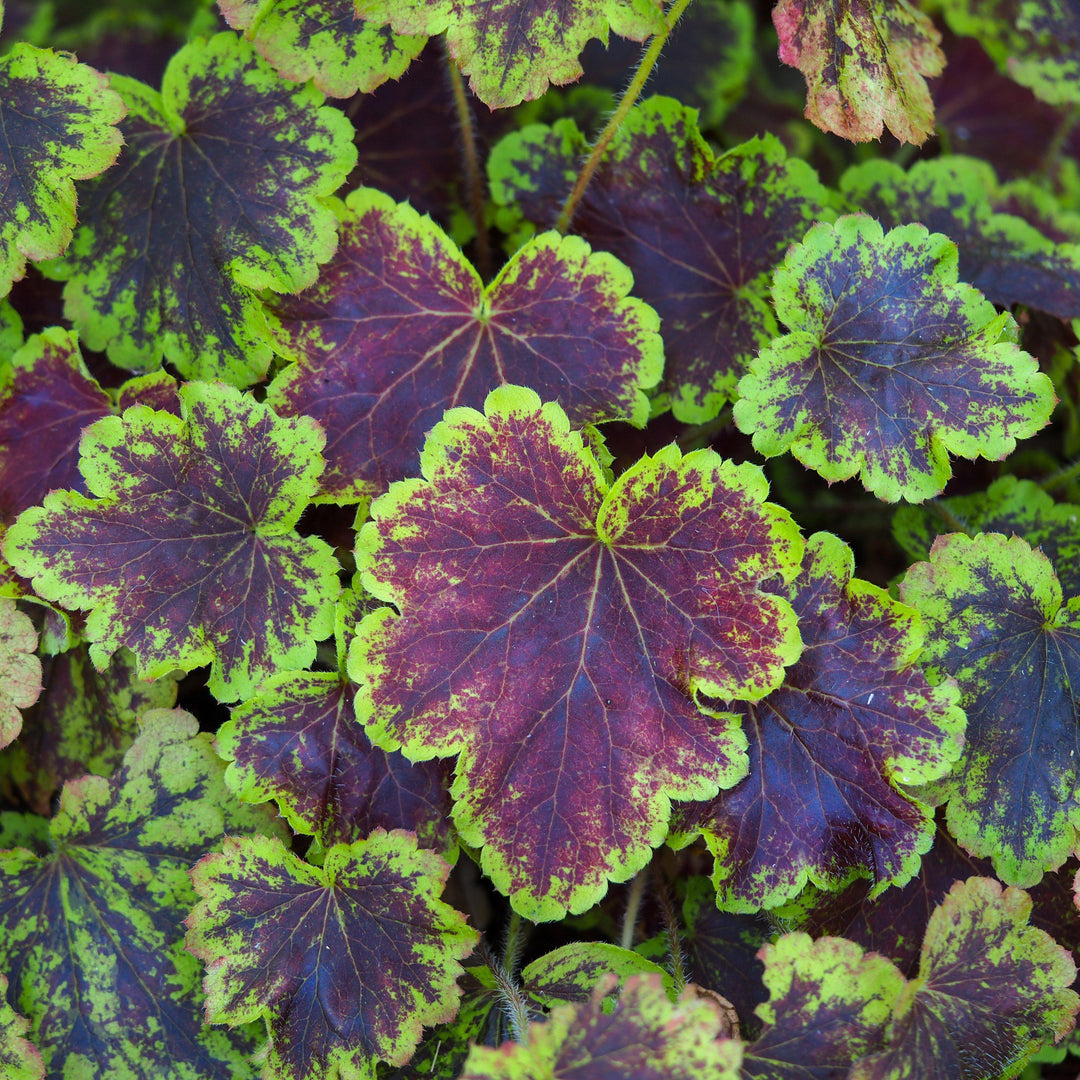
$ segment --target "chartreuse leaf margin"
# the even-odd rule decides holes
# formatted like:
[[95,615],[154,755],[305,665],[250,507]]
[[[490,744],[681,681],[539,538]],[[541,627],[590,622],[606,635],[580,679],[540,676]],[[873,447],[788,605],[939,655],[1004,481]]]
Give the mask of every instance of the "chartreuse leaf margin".
[[727,463],[709,450],[683,456],[674,444],[636,463],[611,484],[581,433],[572,431],[564,410],[521,387],[501,387],[488,395],[484,412],[452,409],[427,439],[421,460],[423,479],[400,481],[371,506],[371,519],[360,532],[355,556],[365,588],[393,605],[365,616],[351,647],[348,672],[361,687],[356,712],[374,742],[417,760],[460,753],[453,790],[455,823],[465,843],[482,848],[481,865],[521,914],[540,921],[587,909],[605,893],[608,881],[630,878],[665,836],[671,798],[707,798],[746,774],[745,738],[729,718],[705,716],[693,699],[698,692],[753,700],[770,692],[802,647],[789,603],[758,588],[761,580],[795,574],[803,543],[787,512],[764,502],[767,487],[757,467]]

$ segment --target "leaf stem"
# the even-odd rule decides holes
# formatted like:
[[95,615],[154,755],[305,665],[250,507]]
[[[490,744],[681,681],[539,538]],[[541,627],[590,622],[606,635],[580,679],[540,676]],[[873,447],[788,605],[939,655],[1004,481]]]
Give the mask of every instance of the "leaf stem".
[[512,908],[504,944],[502,960],[490,962],[489,966],[495,981],[512,1037],[516,1042],[524,1044],[528,1042],[528,1029],[529,1021],[528,1006],[517,977],[517,968],[525,937],[522,931],[522,920],[520,914]]
[[627,896],[627,900],[620,940],[621,947],[625,949],[631,949],[633,945],[638,918],[648,876],[644,868],[636,875],[631,884]]
[[485,284],[490,278],[492,269],[490,244],[485,215],[486,193],[483,170],[481,166],[474,121],[462,75],[448,51],[443,48],[450,79],[459,128],[462,136],[462,147],[470,212],[476,231],[477,268]]
[[725,406],[716,417],[701,424],[689,426],[678,436],[677,441],[680,448],[684,453],[710,446],[714,438],[730,426],[732,419],[732,406]]
[[643,54],[637,70],[608,122],[595,141],[557,220],[556,228],[560,234],[565,234],[569,228],[579,203],[606,150],[637,100],[659,58],[661,52],[675,26],[691,0],[675,0],[665,15],[665,26],[654,36]]
[[681,994],[687,983],[683,954],[678,922],[667,884],[658,864],[653,864],[654,885],[668,937],[668,954],[669,968],[677,993]]
[[1035,177],[1046,177],[1057,161],[1065,144],[1072,133],[1080,117],[1080,105],[1073,104],[1063,112],[1059,123],[1048,143],[1035,172]]
[[967,533],[970,525],[941,502],[934,499],[927,503],[927,507],[943,521],[947,527],[958,533]]
[[1039,482],[1039,487],[1043,490],[1048,492],[1067,485],[1080,475],[1080,458],[1076,458],[1069,464],[1061,468],[1043,480]]

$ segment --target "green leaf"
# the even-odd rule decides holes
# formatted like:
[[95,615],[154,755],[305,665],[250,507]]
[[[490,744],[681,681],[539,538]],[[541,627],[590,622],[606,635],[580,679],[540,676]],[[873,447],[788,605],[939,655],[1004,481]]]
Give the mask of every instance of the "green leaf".
[[453,792],[456,824],[465,843],[483,848],[482,867],[524,916],[541,921],[584,910],[602,896],[609,881],[630,878],[664,837],[670,798],[706,798],[745,775],[742,734],[728,720],[705,717],[693,699],[698,691],[724,697],[759,698],[773,688],[801,648],[788,602],[757,589],[763,579],[793,574],[802,544],[788,513],[763,502],[767,488],[757,467],[734,465],[705,450],[683,457],[674,444],[636,463],[610,487],[594,455],[560,408],[521,388],[503,387],[488,395],[485,416],[466,408],[452,410],[430,435],[422,456],[423,480],[401,481],[375,503],[358,539],[357,562],[367,589],[402,612],[383,608],[365,618],[351,647],[349,673],[366,688],[356,709],[375,743],[417,759],[460,753]]
[[227,831],[272,830],[270,815],[235,806],[225,790],[222,766],[189,713],[160,711],[145,715],[142,732],[112,780],[90,775],[65,784],[58,815],[49,822],[30,815],[0,831],[0,842],[30,844],[0,853],[0,965],[11,974],[11,991],[28,1017],[50,1076],[123,1076],[138,1080],[238,1080],[254,1076],[247,1037],[202,1026],[199,963],[184,951],[180,922],[194,900],[187,869]]
[[897,227],[886,234],[875,220],[857,214],[811,228],[803,243],[792,248],[774,277],[773,296],[779,317],[791,330],[761,352],[740,384],[733,417],[759,452],[772,457],[787,450],[830,482],[858,474],[866,488],[882,499],[920,501],[940,492],[951,474],[949,455],[1002,459],[1014,449],[1016,439],[1030,436],[1047,423],[1055,400],[1051,384],[1034,359],[1016,346],[1016,324],[1008,313],[998,315],[976,289],[957,282],[957,250],[952,241],[917,224]]
[[41,663],[34,654],[37,644],[37,634],[29,617],[18,611],[13,600],[0,598],[0,748],[5,747],[17,737],[24,723],[20,710],[33,706],[41,691]]
[[1032,902],[1026,893],[980,876],[956,884],[932,915],[923,942],[919,974],[897,999],[888,1033],[888,1047],[857,1062],[849,1074],[852,1080],[953,1080],[961,1076],[1015,1076],[1032,1053],[1048,1038],[1060,1039],[1073,1028],[1080,999],[1069,987],[1077,972],[1069,953],[1043,931],[1027,925]]
[[607,253],[593,252],[583,240],[547,232],[518,251],[487,288],[455,244],[430,219],[374,190],[363,188],[351,193],[343,210],[342,244],[316,285],[299,296],[276,302],[273,332],[277,350],[300,361],[284,370],[269,388],[268,401],[282,413],[313,415],[327,431],[327,468],[320,501],[357,501],[383,492],[391,481],[415,473],[423,437],[447,408],[460,405],[481,406],[488,391],[503,383],[525,384],[560,403],[577,425],[622,417],[642,427],[650,414],[645,389],[659,381],[663,360],[656,312],[628,295],[632,282],[628,269]]
[[48,814],[53,796],[65,781],[90,772],[107,777],[118,766],[138,731],[138,719],[147,709],[172,708],[177,696],[177,679],[167,675],[150,683],[137,680],[133,656],[122,648],[103,672],[94,670],[84,644],[56,656],[45,656],[42,665],[43,692],[40,700],[27,710],[19,739],[0,754],[0,789],[37,813]]
[[945,776],[962,751],[964,718],[954,683],[931,687],[914,661],[924,640],[917,614],[871,584],[852,577],[855,559],[849,547],[831,534],[817,533],[808,540],[801,573],[785,591],[797,615],[805,649],[780,686],[763,700],[741,707],[749,742],[750,776],[709,802],[676,809],[672,831],[703,832],[713,856],[718,906],[748,913],[777,906],[794,897],[810,881],[827,888],[854,870],[867,871],[874,881],[874,895],[912,878],[933,841],[934,825],[930,809],[910,797],[900,785],[922,783]]
[[933,104],[924,77],[941,74],[945,58],[939,47],[940,35],[930,18],[907,0],[869,0],[855,4],[837,0],[780,0],[773,12],[781,61],[802,70],[807,82],[806,117],[822,129],[856,142],[880,138],[884,126],[900,141],[921,144],[934,130]]
[[420,1039],[422,1026],[451,1019],[461,994],[454,981],[463,973],[458,961],[469,954],[479,938],[462,915],[438,899],[451,867],[439,855],[419,848],[413,834],[378,829],[365,840],[329,849],[322,868],[304,863],[273,838],[226,839],[223,854],[206,856],[191,873],[201,900],[187,920],[189,950],[207,962],[207,1022],[237,1025],[265,1016],[271,1040],[264,1056],[263,1080],[312,1080],[329,1076],[371,1076],[376,1058],[398,1065],[407,1061]]
[[743,1045],[736,1039],[721,1037],[722,1017],[715,1003],[688,990],[675,1004],[669,1000],[658,975],[638,975],[630,977],[613,1011],[607,1014],[602,1006],[612,983],[601,983],[587,1004],[562,1006],[553,1011],[545,1023],[530,1025],[526,1043],[509,1043],[498,1049],[475,1046],[471,1051],[460,1080],[544,1080],[554,1077],[574,1077],[583,1080],[605,1080],[616,1075],[641,1080],[738,1080]]
[[576,80],[583,71],[577,58],[590,38],[608,39],[609,28],[620,35],[641,41],[664,26],[663,5],[655,0],[510,0],[357,0],[356,14],[377,24],[389,23],[398,34],[446,34],[446,47],[464,74],[469,75],[471,90],[490,108],[502,108],[540,97],[552,82],[558,86]]
[[45,1071],[41,1056],[33,1044],[23,1037],[30,1022],[17,1013],[5,1000],[8,987],[8,979],[0,973],[0,1073],[8,1080],[44,1080]]
[[[677,420],[698,424],[713,418],[733,395],[753,356],[779,332],[769,298],[770,276],[790,245],[801,239],[812,222],[825,215],[829,195],[808,163],[787,156],[782,144],[773,136],[751,139],[717,157],[699,131],[696,112],[669,98],[653,97],[632,111],[611,143],[574,215],[573,227],[595,247],[613,253],[633,271],[635,291],[660,313],[667,361],[664,385]],[[587,141],[568,119],[549,127],[530,126],[505,138],[492,152],[488,168],[493,196],[500,204],[517,208],[531,221],[552,225],[574,180]]]
[[226,701],[249,696],[257,683],[277,669],[299,669],[314,660],[316,640],[332,635],[338,564],[329,546],[319,538],[298,536],[293,527],[317,485],[323,434],[310,417],[279,418],[267,407],[221,384],[187,383],[180,391],[182,417],[137,405],[97,422],[83,436],[81,469],[94,499],[69,491],[51,492],[43,507],[27,510],[5,536],[4,554],[41,594],[70,608],[91,608],[86,627],[93,662],[100,668],[121,645],[134,652],[142,679],[211,663],[210,692]]
[[331,97],[349,97],[358,92],[369,93],[389,79],[398,79],[426,44],[426,35],[401,36],[358,17],[354,0],[222,0],[219,7],[231,27],[243,31],[260,55],[284,78],[298,82],[312,81],[316,88]]
[[1080,682],[1080,596],[1063,603],[1061,587],[1046,556],[1018,538],[988,532],[972,539],[959,532],[936,540],[929,561],[910,567],[901,586],[901,597],[921,613],[928,631],[923,661],[932,677],[955,676],[968,719],[965,749],[952,775],[931,790],[939,801],[949,800],[947,818],[950,831],[971,854],[993,858],[996,874],[1009,884],[1032,885],[1076,849],[1080,835],[1080,731],[1073,688]]
[[629,978],[647,976],[657,980],[672,1000],[677,996],[672,978],[655,963],[638,953],[607,942],[592,941],[571,943],[548,952],[525,967],[521,974],[522,989],[525,994],[548,1008],[559,1004],[588,1002],[600,983],[610,983],[608,976],[613,975],[624,984]]
[[65,311],[90,349],[107,350],[113,363],[146,371],[165,357],[188,378],[219,378],[244,386],[265,374],[271,351],[259,338],[263,317],[256,290],[295,292],[311,284],[336,247],[336,220],[321,198],[336,190],[355,161],[351,123],[336,109],[321,107],[322,95],[313,88],[287,85],[255,52],[251,45],[230,32],[186,45],[169,61],[160,92],[120,75],[112,81],[129,108],[122,129],[126,145],[115,170],[85,188],[79,228],[64,259],[49,266],[49,273],[65,281]]
[[76,199],[73,180],[96,176],[115,161],[123,140],[115,125],[125,114],[124,102],[109,88],[107,77],[67,55],[17,42],[0,62],[0,298],[9,293],[12,283],[23,276],[27,259],[39,260],[57,257],[69,243],[76,220]]

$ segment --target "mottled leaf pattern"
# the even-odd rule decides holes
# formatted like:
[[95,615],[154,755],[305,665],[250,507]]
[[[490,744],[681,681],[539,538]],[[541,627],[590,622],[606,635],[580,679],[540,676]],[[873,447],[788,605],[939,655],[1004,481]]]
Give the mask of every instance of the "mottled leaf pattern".
[[0,749],[14,740],[21,730],[23,718],[20,710],[29,708],[37,699],[41,690],[41,664],[34,652],[37,646],[37,635],[30,619],[18,610],[13,600],[0,598]]
[[749,742],[750,776],[709,802],[679,807],[673,816],[674,831],[702,831],[713,853],[717,901],[725,909],[747,912],[774,907],[795,896],[809,880],[823,886],[863,867],[875,882],[875,894],[914,875],[934,836],[932,814],[897,786],[922,783],[945,776],[961,752],[964,721],[955,684],[931,687],[913,661],[924,639],[915,614],[869,583],[852,578],[854,560],[851,550],[834,536],[819,532],[808,541],[801,575],[789,586],[788,596],[797,615],[805,649],[798,662],[786,673],[783,685],[761,701],[741,707]]
[[901,141],[921,144],[933,130],[933,106],[925,77],[939,74],[945,61],[939,46],[940,36],[929,17],[907,0],[780,0],[772,13],[779,40],[779,59],[801,70],[807,81],[806,117],[820,128],[856,142],[880,138],[884,126]]
[[790,331],[762,351],[741,383],[733,417],[761,453],[771,456],[787,451],[831,482],[858,474],[865,487],[882,499],[920,501],[940,492],[951,474],[949,452],[965,457],[1002,458],[1013,450],[1016,439],[1032,435],[1047,423],[1054,401],[1052,386],[1033,358],[1015,346],[1016,325],[1008,313],[998,314],[976,289],[957,282],[956,245],[920,225],[900,226],[887,233],[870,217],[854,215],[812,228],[802,243],[793,247],[774,277],[773,294],[778,316]]
[[0,1074],[7,1080],[43,1080],[45,1074],[44,1065],[38,1051],[24,1036],[30,1022],[16,1012],[5,1000],[8,988],[8,979],[0,973]]
[[243,386],[263,376],[271,354],[259,334],[263,316],[254,290],[298,291],[311,283],[336,246],[336,222],[321,197],[333,193],[355,161],[351,126],[339,110],[319,107],[323,97],[313,88],[286,84],[255,52],[253,46],[229,32],[184,46],[170,61],[160,93],[134,80],[116,76],[112,83],[129,107],[121,128],[126,144],[116,167],[84,189],[79,228],[64,259],[50,265],[50,274],[65,280],[65,310],[91,348],[103,350],[120,366],[149,370],[164,356],[188,378],[220,378]]
[[362,621],[350,655],[349,674],[367,688],[358,699],[358,714],[376,743],[418,759],[460,753],[453,791],[456,823],[465,843],[484,847],[482,866],[523,915],[538,920],[583,910],[605,893],[607,880],[624,880],[641,867],[664,835],[670,798],[708,797],[744,775],[743,740],[727,719],[708,718],[694,703],[695,692],[755,699],[770,691],[800,649],[786,601],[757,590],[757,583],[774,574],[792,575],[802,546],[787,514],[762,502],[766,489],[758,469],[727,463],[709,451],[682,456],[675,445],[630,467],[610,488],[595,458],[559,408],[520,388],[504,387],[488,396],[485,416],[468,409],[453,410],[430,436],[421,461],[425,479],[400,482],[372,506],[372,520],[361,529],[356,556],[368,591],[401,610],[382,609]]
[[641,426],[650,415],[644,388],[656,384],[662,371],[662,348],[655,311],[628,295],[632,281],[627,269],[609,254],[595,253],[579,238],[547,233],[516,253],[487,288],[453,242],[429,219],[371,189],[359,189],[347,198],[340,250],[311,290],[275,304],[275,347],[300,361],[283,372],[270,387],[269,402],[283,412],[315,416],[327,432],[327,470],[320,499],[352,502],[384,491],[389,482],[416,473],[423,437],[447,408],[459,405],[481,407],[487,393],[502,383],[519,383],[559,402],[577,424],[624,417]]
[[435,853],[418,848],[414,835],[376,830],[365,840],[329,849],[322,868],[301,861],[274,838],[226,839],[223,854],[206,856],[193,870],[192,879],[201,899],[188,919],[187,949],[207,961],[207,1021],[237,1025],[265,1016],[270,1038],[263,1071],[264,1080],[314,1080],[330,1075],[369,1076],[375,1058],[402,1065],[420,1040],[421,1026],[450,1019],[457,1008],[462,960],[479,938],[460,913],[438,899],[450,866]]
[[222,701],[249,696],[256,683],[276,669],[300,669],[314,658],[316,641],[333,633],[333,606],[340,589],[333,550],[319,538],[297,536],[293,526],[318,483],[323,433],[309,417],[279,418],[267,407],[222,384],[187,383],[181,390],[182,417],[137,405],[95,424],[83,437],[81,470],[94,499],[66,491],[50,493],[44,507],[27,510],[5,536],[4,554],[41,594],[70,608],[91,608],[86,626],[93,662],[100,668],[121,645],[133,651],[142,678],[211,663],[210,690]]

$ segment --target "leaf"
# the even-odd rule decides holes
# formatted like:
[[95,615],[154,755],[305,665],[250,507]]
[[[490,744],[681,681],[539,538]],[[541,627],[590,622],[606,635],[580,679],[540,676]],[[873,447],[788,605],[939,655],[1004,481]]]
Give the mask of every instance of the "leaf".
[[865,867],[874,881],[874,894],[911,879],[934,839],[932,814],[899,787],[943,777],[961,753],[964,719],[954,684],[931,687],[913,662],[924,641],[917,615],[873,585],[852,577],[855,559],[849,547],[829,533],[817,533],[807,542],[802,571],[786,592],[798,617],[805,648],[797,664],[786,673],[783,684],[764,699],[741,707],[749,744],[750,776],[708,802],[677,808],[672,831],[702,832],[714,856],[714,879],[719,907],[748,913],[775,907],[796,895],[809,880],[826,888],[854,868]]
[[832,225],[818,224],[790,251],[774,277],[773,296],[779,317],[792,331],[763,349],[740,384],[733,418],[758,451],[770,457],[788,451],[831,483],[858,474],[867,490],[888,501],[921,501],[941,491],[951,474],[949,455],[998,459],[1013,451],[1016,439],[1032,435],[1047,423],[1054,401],[1051,382],[1038,371],[1035,360],[1015,346],[1016,326],[1008,313],[998,314],[976,289],[956,281],[956,245],[919,225],[902,226],[885,233],[877,222],[866,216],[845,216]]
[[1004,193],[990,165],[978,159],[949,155],[916,164],[906,173],[896,164],[879,159],[851,167],[839,183],[848,200],[889,227],[916,221],[956,242],[959,254],[959,277],[979,289],[991,302],[1003,306],[1019,303],[1065,318],[1080,315],[1080,244],[1058,243],[1015,214],[999,212]]
[[74,56],[16,42],[0,60],[0,132],[4,132],[0,152],[0,298],[8,294],[14,281],[23,276],[27,259],[38,260],[58,256],[70,241],[76,218],[76,199],[73,180],[96,176],[115,161],[123,141],[116,125],[126,112],[121,98],[109,88],[107,78],[89,66],[77,63]]
[[1008,884],[1024,886],[1037,883],[1045,870],[1058,867],[1077,846],[1080,823],[1077,754],[1080,744],[1074,688],[1080,676],[1080,597],[1063,602],[1061,587],[1047,558],[1019,538],[986,532],[973,539],[959,533],[939,538],[931,549],[929,561],[910,567],[901,586],[901,597],[920,612],[928,630],[923,661],[932,679],[946,673],[957,678],[968,720],[965,750],[952,775],[934,788],[935,798],[948,801],[948,829],[970,854],[992,858],[997,875]]
[[343,98],[359,92],[368,94],[388,79],[398,79],[425,45],[427,36],[402,37],[365,21],[355,14],[355,3],[347,0],[225,0],[219,5],[230,26],[243,31],[265,61],[286,79],[304,83],[310,78],[317,89],[329,96]]
[[456,825],[465,844],[484,847],[481,866],[520,913],[537,922],[584,910],[604,894],[608,881],[632,877],[665,835],[669,798],[708,797],[745,774],[742,736],[727,718],[708,718],[696,708],[696,692],[755,699],[770,691],[800,649],[788,603],[756,589],[772,574],[791,575],[802,544],[787,513],[763,501],[767,490],[758,468],[732,465],[708,451],[682,456],[674,444],[631,467],[612,485],[561,409],[520,388],[502,387],[488,396],[485,416],[469,409],[452,410],[428,438],[421,461],[424,479],[399,482],[371,506],[372,520],[361,529],[356,556],[366,589],[401,610],[379,609],[361,623],[349,657],[349,676],[366,687],[356,709],[374,743],[416,759],[460,753],[454,787]]
[[118,766],[138,731],[138,717],[148,709],[171,708],[177,699],[177,679],[166,675],[150,683],[137,681],[132,655],[121,649],[101,674],[93,669],[85,644],[56,656],[45,656],[42,665],[43,696],[26,713],[20,738],[0,755],[0,789],[10,796],[17,792],[20,803],[41,814],[48,814],[52,799],[64,782],[89,772],[108,777]]
[[779,37],[779,60],[801,70],[807,81],[806,117],[823,130],[860,142],[880,138],[884,126],[901,142],[922,144],[934,129],[933,104],[924,77],[940,74],[944,64],[939,35],[930,17],[906,0],[869,0],[855,4],[834,0],[779,0],[772,16]]
[[674,1004],[668,999],[658,975],[631,976],[610,1015],[604,1011],[603,1001],[611,985],[602,982],[587,1004],[561,1006],[543,1024],[530,1025],[527,1043],[507,1043],[498,1049],[475,1046],[471,1051],[460,1080],[541,1080],[553,1077],[574,1077],[583,1080],[605,1080],[613,1076],[633,1077],[637,1080],[695,1080],[706,1075],[714,1080],[737,1080],[742,1047],[738,1040],[719,1038],[722,1018],[714,1003],[689,990]]
[[91,608],[86,626],[91,658],[99,670],[121,645],[135,653],[140,678],[155,678],[176,668],[187,670],[211,663],[210,690],[222,702],[250,696],[256,684],[277,669],[299,669],[314,660],[316,640],[332,634],[338,565],[328,544],[316,537],[298,537],[293,526],[316,487],[321,465],[322,432],[310,417],[279,418],[267,407],[221,384],[187,383],[180,391],[182,417],[137,406],[98,422],[83,435],[81,469],[94,499],[67,491],[50,493],[44,507],[27,510],[6,534],[4,554],[41,594],[70,608]]
[[357,15],[376,24],[389,23],[398,34],[446,34],[446,48],[463,73],[470,76],[470,88],[489,108],[505,108],[540,97],[552,82],[558,86],[575,80],[583,73],[578,57],[590,37],[607,42],[609,28],[619,35],[640,41],[664,27],[663,5],[653,0],[570,0],[569,4],[545,0],[498,0],[455,3],[450,0],[356,0]]
[[373,190],[360,188],[347,199],[341,248],[313,290],[276,304],[276,348],[301,360],[284,371],[271,386],[268,399],[281,413],[313,415],[327,431],[327,471],[321,501],[356,501],[384,491],[390,481],[415,472],[423,436],[448,408],[462,404],[479,407],[488,391],[503,382],[524,383],[559,401],[577,424],[623,417],[640,426],[649,418],[649,402],[642,388],[656,384],[662,370],[662,346],[655,312],[628,295],[632,282],[629,272],[610,255],[592,252],[582,239],[547,233],[516,253],[487,289],[450,239],[427,218]]
[[769,1001],[758,1006],[756,1011],[764,1026],[759,1038],[746,1048],[743,1070],[748,1080],[800,1080],[808,1078],[846,1077],[852,1061],[881,1047],[894,1002],[904,988],[904,979],[889,961],[873,953],[865,955],[857,945],[844,939],[827,937],[814,941],[804,933],[789,933],[762,947],[759,954],[765,965],[764,980],[770,994]]
[[654,962],[628,949],[607,942],[592,941],[571,943],[548,952],[525,967],[521,973],[522,993],[548,1008],[562,1004],[588,1002],[599,985],[610,985],[612,974],[624,985],[631,978],[638,980],[645,976],[658,981],[672,1001],[677,995],[672,978]]
[[194,900],[187,868],[228,830],[233,833],[274,827],[267,814],[232,805],[222,780],[224,768],[211,751],[209,735],[198,735],[198,722],[186,712],[162,710],[146,714],[142,732],[112,780],[90,775],[65,784],[58,815],[48,822],[34,816],[11,815],[25,823],[4,831],[1,842],[23,844],[0,854],[0,963],[11,975],[11,992],[29,1018],[49,1076],[122,1076],[145,1080],[166,1075],[177,1080],[229,1080],[253,1077],[247,1037],[203,1027],[200,1015],[199,964],[183,951],[179,923]]
[[37,700],[41,690],[41,665],[34,653],[37,646],[37,636],[30,618],[18,611],[13,600],[0,598],[0,748],[5,747],[17,737],[22,727],[23,719],[20,710],[28,708]]
[[931,917],[923,945],[919,977],[908,985],[896,1004],[888,1035],[889,1047],[854,1064],[850,1080],[898,1080],[909,1077],[924,1080],[951,1080],[959,1076],[1015,1076],[1044,1038],[1059,1039],[1072,1029],[1080,998],[1068,987],[1077,972],[1069,954],[1043,931],[1026,925],[1032,901],[1021,889],[1006,889],[990,878],[976,877],[956,884]]
[[32,337],[12,356],[10,365],[0,363],[0,520],[10,524],[26,508],[39,504],[52,489],[69,488],[83,492],[87,490],[78,469],[79,441],[83,430],[102,417],[119,412],[124,405],[139,403],[176,410],[174,380],[163,371],[129,381],[111,395],[91,376],[81,356],[76,335],[56,326]]
[[121,128],[126,145],[115,170],[86,187],[79,228],[64,260],[49,266],[49,273],[65,282],[65,310],[89,348],[108,351],[111,361],[127,368],[150,369],[164,356],[187,378],[218,378],[244,386],[265,374],[271,353],[259,336],[263,317],[257,289],[294,292],[311,284],[336,247],[336,222],[322,198],[336,190],[355,160],[351,125],[338,110],[319,107],[323,98],[314,88],[286,85],[246,42],[229,32],[184,46],[169,62],[160,92],[118,75],[112,82],[127,104],[128,116]]
[[[825,210],[829,196],[809,164],[789,157],[774,136],[749,140],[717,158],[698,130],[697,113],[671,99],[654,97],[632,111],[612,142],[574,215],[573,227],[595,247],[609,251],[631,267],[637,292],[661,314],[667,361],[665,384],[676,419],[695,424],[710,420],[734,394],[736,384],[757,351],[778,334],[768,295],[769,277],[787,250]],[[586,139],[565,120],[551,129],[530,128],[506,138],[493,152],[488,168],[494,199],[503,204],[519,203],[527,218],[548,225],[571,187]]]
[[1080,102],[1080,15],[1071,0],[979,0],[977,5],[968,0],[946,0],[943,13],[955,33],[977,37],[1003,71],[1018,82],[1032,89],[1040,99],[1053,104],[1074,104]]
[[283,814],[296,832],[315,835],[323,848],[360,839],[377,827],[415,831],[422,842],[448,857],[456,856],[456,842],[449,825],[448,769],[438,762],[411,763],[399,753],[390,754],[372,745],[353,715],[354,687],[334,673],[283,672],[268,678],[254,697],[235,710],[216,735],[215,750],[230,764],[225,776],[229,786],[245,803],[278,799]]
[[421,1026],[451,1019],[461,993],[454,982],[463,972],[458,961],[467,956],[479,939],[460,913],[438,899],[451,867],[435,853],[419,849],[411,833],[376,830],[365,840],[330,848],[321,868],[303,862],[273,838],[226,839],[223,854],[206,856],[191,873],[200,901],[188,918],[187,949],[206,961],[207,1022],[237,1025],[265,1016],[271,1041],[264,1057],[264,1080],[370,1075],[375,1058],[399,1065],[407,1061],[420,1039]]
[[43,1080],[45,1072],[40,1054],[30,1041],[23,1037],[29,1025],[28,1021],[17,1013],[5,1000],[8,987],[8,979],[0,973],[0,1070],[7,1080]]

